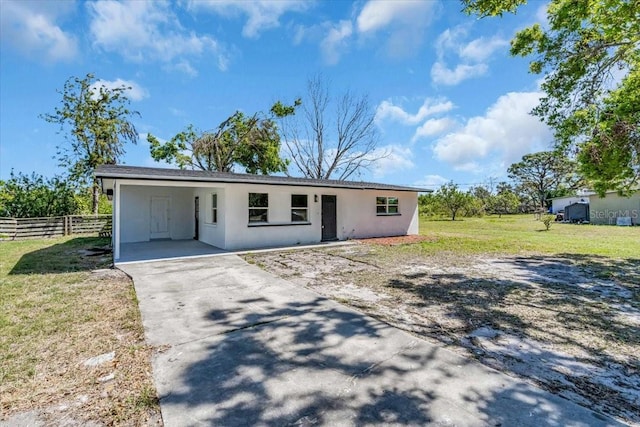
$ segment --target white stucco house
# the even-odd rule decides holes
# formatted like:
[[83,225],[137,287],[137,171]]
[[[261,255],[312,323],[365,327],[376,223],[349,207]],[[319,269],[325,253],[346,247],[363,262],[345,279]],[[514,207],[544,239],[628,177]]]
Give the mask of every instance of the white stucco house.
[[97,168],[95,175],[101,180],[103,192],[113,199],[113,221],[112,232],[114,260],[119,260],[122,245],[159,239],[183,240],[192,239],[226,250],[233,250],[315,243],[323,241],[418,234],[418,193],[430,191],[411,187],[351,181],[317,180],[301,178],[113,165],[104,165]]

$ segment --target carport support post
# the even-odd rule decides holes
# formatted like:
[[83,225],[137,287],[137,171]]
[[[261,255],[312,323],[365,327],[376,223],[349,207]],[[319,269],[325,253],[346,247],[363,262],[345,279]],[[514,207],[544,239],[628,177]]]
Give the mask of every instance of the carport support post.
[[115,179],[114,186],[114,191],[112,221],[113,245],[113,250],[114,262],[120,258],[120,203],[121,187],[119,182]]

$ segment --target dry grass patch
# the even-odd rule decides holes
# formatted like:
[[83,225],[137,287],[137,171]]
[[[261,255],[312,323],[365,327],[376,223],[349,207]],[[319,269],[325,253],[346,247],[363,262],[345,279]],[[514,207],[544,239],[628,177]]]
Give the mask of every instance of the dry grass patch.
[[[122,272],[108,268],[110,256],[93,256],[85,249],[108,244],[104,239],[90,238],[57,239],[0,243],[0,285],[2,292],[0,299],[0,373],[1,419],[29,410],[46,424],[80,425],[90,423],[101,425],[147,425],[160,423],[159,408],[151,376],[150,357],[151,349],[145,345],[141,321],[131,280]],[[94,366],[84,362],[99,355],[112,355]]]

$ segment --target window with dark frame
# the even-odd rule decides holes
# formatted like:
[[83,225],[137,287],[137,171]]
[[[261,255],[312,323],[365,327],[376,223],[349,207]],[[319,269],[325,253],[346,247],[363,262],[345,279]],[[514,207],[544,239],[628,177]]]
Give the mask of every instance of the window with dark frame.
[[301,195],[291,194],[291,222],[308,222],[308,195]]
[[378,196],[376,199],[376,215],[399,215],[399,202],[397,197],[382,197]]
[[217,219],[217,194],[213,192],[212,196],[211,211],[211,223],[215,224],[218,222]]
[[248,199],[249,213],[249,223],[264,223],[268,222],[268,193],[249,193]]

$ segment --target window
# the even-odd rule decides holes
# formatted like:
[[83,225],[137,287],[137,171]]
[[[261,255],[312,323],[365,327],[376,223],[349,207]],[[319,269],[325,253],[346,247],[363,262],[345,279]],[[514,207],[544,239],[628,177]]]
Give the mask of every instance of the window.
[[297,195],[293,194],[291,197],[291,222],[308,222],[308,195]]
[[376,197],[376,211],[377,215],[399,215],[399,203],[397,197]]
[[264,222],[268,222],[268,193],[249,193],[249,198],[248,202],[249,208],[249,223]]
[[215,224],[218,222],[217,219],[217,194],[213,192],[212,196],[211,211],[211,223]]

